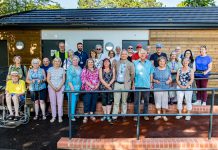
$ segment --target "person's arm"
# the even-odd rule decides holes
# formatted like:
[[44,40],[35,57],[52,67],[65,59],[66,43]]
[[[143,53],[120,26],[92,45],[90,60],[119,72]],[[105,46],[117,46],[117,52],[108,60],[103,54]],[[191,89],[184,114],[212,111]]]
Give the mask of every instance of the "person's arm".
[[134,90],[135,89],[134,84],[135,72],[135,68],[133,64],[133,63],[130,62],[131,66],[130,67],[130,77],[132,85],[132,89]]
[[205,75],[209,73],[212,69],[212,63],[211,61],[208,65],[208,69],[202,73],[204,73],[204,75]]
[[115,75],[116,77],[115,72],[115,68],[113,66],[112,71],[113,75],[112,79],[109,84],[110,87],[114,82],[115,80]]
[[47,82],[49,86],[52,86],[50,87],[54,90],[56,90],[56,89],[52,83],[51,82],[51,74],[52,73],[48,72],[47,77]]
[[191,70],[191,80],[187,83],[188,84],[184,87],[187,88],[192,85],[192,84],[194,80],[194,72],[195,71]]
[[152,57],[154,57],[153,53],[150,57],[150,60],[154,67],[154,58]]
[[30,77],[30,71],[28,71],[26,79],[26,83],[31,84],[35,82],[35,80],[31,80]]
[[61,69],[63,69],[62,72],[63,70],[62,81],[60,85],[57,89],[57,91],[61,91],[60,90],[63,86],[65,82],[65,72],[63,68]]
[[83,69],[81,74],[81,78],[82,84],[85,84],[92,88],[94,88],[93,84],[92,86],[91,84],[92,83],[88,82],[86,78],[87,78],[87,72],[86,74],[87,70],[88,69]]
[[177,72],[176,80],[177,84],[180,88],[184,88],[184,86],[182,86],[180,81],[179,80],[179,69]]
[[72,91],[74,91],[74,85],[73,87],[71,80],[72,82],[72,70],[70,67],[67,71],[66,75],[67,79],[67,83]]
[[22,80],[24,82],[20,83],[22,84],[22,92],[16,95],[19,95],[17,96],[24,95],[26,91],[26,86],[24,81]]
[[107,88],[111,87],[108,85],[108,82],[107,84],[103,78],[102,73],[102,68],[100,68],[99,71],[99,79],[102,84]]

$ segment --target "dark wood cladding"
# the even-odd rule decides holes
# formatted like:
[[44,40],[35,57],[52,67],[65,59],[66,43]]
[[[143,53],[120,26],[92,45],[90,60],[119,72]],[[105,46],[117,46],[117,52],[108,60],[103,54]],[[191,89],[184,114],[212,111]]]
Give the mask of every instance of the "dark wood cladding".
[[[13,62],[12,60],[15,55],[18,55],[22,57],[22,63],[28,66],[30,65],[31,59],[36,57],[41,58],[42,54],[41,53],[41,31],[39,30],[0,30],[0,40],[7,40],[8,53],[9,57],[9,64],[12,64]],[[21,50],[16,49],[16,45],[15,47],[17,41],[23,41],[24,43],[24,48],[25,49]]]

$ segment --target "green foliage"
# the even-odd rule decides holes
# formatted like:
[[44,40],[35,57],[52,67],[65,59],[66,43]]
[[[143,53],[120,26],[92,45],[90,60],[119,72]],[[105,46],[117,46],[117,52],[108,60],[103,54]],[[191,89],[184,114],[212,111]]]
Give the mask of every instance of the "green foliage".
[[215,6],[215,0],[183,0],[182,2],[177,5],[177,7],[202,7]]
[[0,12],[1,16],[3,15],[15,13],[36,9],[59,9],[62,7],[56,2],[51,1],[53,0],[0,0]]
[[78,3],[79,8],[136,8],[153,7],[162,7],[163,5],[163,3],[159,2],[156,0],[79,0]]

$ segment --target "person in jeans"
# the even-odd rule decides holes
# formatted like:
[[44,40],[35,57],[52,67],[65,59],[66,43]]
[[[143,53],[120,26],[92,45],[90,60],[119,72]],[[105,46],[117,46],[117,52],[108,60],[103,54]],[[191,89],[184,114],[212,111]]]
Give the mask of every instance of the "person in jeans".
[[[152,65],[151,61],[147,60],[147,51],[143,49],[142,48],[139,52],[139,60],[135,60],[134,62],[135,70],[135,80],[134,85],[136,90],[139,89],[150,89],[152,85],[151,82],[153,79],[153,70],[154,72],[153,63]],[[150,92],[148,91],[144,91],[146,92],[135,92],[134,95],[134,113],[136,114],[141,110],[138,110],[140,98],[140,94],[143,94],[144,96],[144,109],[143,113],[146,114],[148,114],[148,108]],[[144,119],[146,120],[150,120],[148,119],[150,118],[145,116]],[[134,121],[137,121],[137,117],[134,117]]]
[[[19,101],[25,100],[24,93],[25,95],[26,89],[25,82],[23,80],[19,79],[19,73],[16,71],[12,71],[10,75],[11,80],[8,80],[6,84],[6,90],[5,88],[6,98],[7,107],[8,109],[10,114],[8,118],[10,120],[14,119],[14,121],[18,121],[19,119]],[[15,118],[12,110],[12,106],[11,102],[12,100],[14,104],[15,116]]]
[[[122,50],[121,55],[121,60],[116,63],[115,67],[116,77],[115,79],[116,81],[114,85],[114,90],[129,90],[133,88],[134,80],[134,76],[135,74],[134,69],[134,64],[127,60],[128,54],[129,53],[125,50]],[[127,100],[128,92],[115,92],[114,95],[113,113],[114,114],[118,114],[119,110],[119,106],[121,97],[122,96],[122,106],[121,114],[126,114],[127,112]],[[116,121],[117,117],[113,117],[114,121]],[[127,120],[125,118],[125,117],[123,117],[123,121]]]
[[63,95],[65,79],[65,71],[61,66],[62,62],[60,58],[54,58],[53,61],[53,67],[49,68],[48,71],[47,78],[48,86],[48,90],[50,99],[52,114],[52,118],[50,121],[52,124],[56,119],[56,114],[57,116],[56,107],[56,103],[58,107],[58,121],[59,123],[63,122],[62,118],[63,114]]
[[[67,74],[66,72],[66,77],[65,90],[75,91],[79,91],[81,87],[82,81],[81,83],[81,78],[80,78],[82,70],[80,66],[78,65],[79,61],[79,57],[75,55],[74,57],[73,55],[72,61],[72,65],[68,67]],[[71,115],[72,115],[71,119],[72,121],[76,121],[74,116],[73,116],[75,113],[76,106],[78,99],[78,93],[72,93],[71,96]],[[69,107],[70,97],[70,93],[68,93],[68,105]]]
[[[93,59],[89,58],[87,61],[85,66],[83,70],[82,71],[81,75],[82,85],[82,90],[89,91],[93,91],[98,90],[100,82],[99,81],[99,73],[97,68],[95,67]],[[98,97],[98,93],[85,93],[83,97],[84,109],[84,114],[94,114],[96,110],[97,99]],[[88,119],[87,117],[84,117],[83,122],[83,123],[87,123]],[[96,118],[94,117],[90,117],[90,118],[92,121],[96,121]]]
[[[111,59],[105,58],[103,61],[103,67],[99,69],[99,77],[101,84],[100,82],[99,90],[112,90],[113,88],[113,84],[115,80],[115,70],[113,66],[112,68],[112,64],[110,60]],[[111,112],[111,107],[113,99],[113,93],[99,93],[101,94],[102,102],[102,106],[104,114],[110,114]],[[106,118],[108,122],[111,122],[111,118],[109,117],[105,117],[105,116],[101,118],[101,121],[104,121]]]
[[[158,63],[158,67],[155,68],[154,71],[153,75],[154,89],[169,89],[169,86],[172,81],[171,77],[171,73],[169,69],[166,66],[166,57],[159,57],[157,61]],[[168,109],[168,91],[157,91],[159,92],[154,92],[155,107],[156,107],[158,115],[159,114],[161,114],[161,110],[162,108],[163,114],[166,114],[166,110]],[[154,120],[157,120],[161,118],[161,116],[156,116],[155,115]],[[163,116],[163,120],[166,121],[168,121],[168,118],[165,116]]]
[[[184,58],[182,62],[183,66],[183,67],[178,70],[176,79],[177,83],[177,89],[183,89],[188,89],[192,87],[192,85],[194,78],[194,72],[190,67],[189,69],[188,63],[189,65],[190,61],[188,58]],[[184,97],[185,96],[186,103],[187,107],[187,112],[189,115],[192,109],[192,95],[193,91],[180,91],[178,90],[177,93],[177,100],[178,100],[177,104],[177,108],[179,112],[179,114],[182,114],[182,105]],[[191,116],[186,116],[185,120],[190,120],[191,118]],[[182,116],[176,116],[176,119],[178,119],[182,118]]]
[[[207,55],[207,47],[204,45],[200,47],[200,55],[195,58],[196,72],[196,74],[195,75],[197,88],[207,88],[208,80],[209,75],[211,70],[212,70],[212,59],[211,57]],[[197,91],[197,101],[192,105],[201,105],[202,102],[202,106],[206,106],[207,98],[207,91]],[[196,80],[200,78],[204,78],[205,79]]]
[[166,53],[163,53],[162,50],[163,45],[161,43],[157,43],[156,46],[156,53],[151,54],[150,59],[154,66],[157,67],[158,67],[158,58],[161,57],[161,56],[166,58],[167,61],[167,57]]
[[35,110],[35,117],[32,119],[37,120],[38,118],[39,108],[41,108],[42,116],[43,114],[42,119],[44,120],[46,119],[45,112],[46,90],[46,75],[44,69],[40,68],[41,61],[37,58],[33,58],[35,59],[32,59],[31,64],[33,68],[29,70],[27,75],[26,82],[30,85],[29,88],[31,96],[31,100],[34,102]]

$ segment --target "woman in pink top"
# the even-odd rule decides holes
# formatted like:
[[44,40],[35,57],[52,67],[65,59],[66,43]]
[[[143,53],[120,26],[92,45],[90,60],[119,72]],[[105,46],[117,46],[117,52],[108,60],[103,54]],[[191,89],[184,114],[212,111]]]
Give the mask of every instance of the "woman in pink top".
[[[99,84],[99,78],[98,69],[95,67],[93,59],[89,58],[86,62],[86,65],[82,71],[81,75],[82,83],[82,90],[89,91],[91,91],[98,90]],[[92,114],[96,111],[96,106],[98,95],[97,93],[85,93],[83,98],[84,108],[84,113],[87,114],[89,113]],[[88,119],[89,118],[85,117],[84,116],[83,123],[87,123]],[[94,117],[90,117],[91,120],[94,121],[97,119]]]

